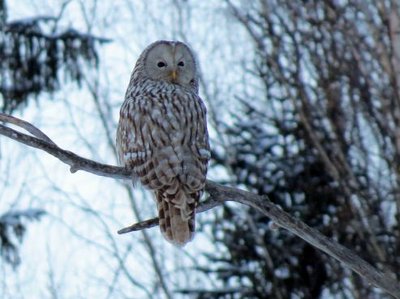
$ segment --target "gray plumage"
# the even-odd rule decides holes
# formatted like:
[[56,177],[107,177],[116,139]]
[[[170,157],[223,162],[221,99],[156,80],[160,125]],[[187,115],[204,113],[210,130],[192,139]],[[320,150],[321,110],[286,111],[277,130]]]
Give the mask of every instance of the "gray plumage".
[[146,48],[140,56],[134,68],[121,110],[116,142],[120,164],[133,170],[133,175],[138,178],[143,185],[153,191],[158,206],[160,229],[166,239],[175,244],[182,246],[193,238],[195,227],[195,208],[204,189],[210,152],[206,120],[206,109],[198,93],[198,75],[195,57],[189,47],[180,42],[157,41]]

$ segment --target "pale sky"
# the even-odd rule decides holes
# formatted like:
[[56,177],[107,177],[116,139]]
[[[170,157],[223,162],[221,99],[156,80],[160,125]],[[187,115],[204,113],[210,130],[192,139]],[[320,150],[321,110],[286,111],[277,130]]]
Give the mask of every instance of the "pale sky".
[[[165,298],[158,285],[152,262],[142,234],[116,235],[117,230],[136,221],[127,192],[118,181],[81,172],[71,174],[67,166],[45,153],[32,149],[0,137],[1,161],[1,172],[7,174],[7,183],[2,192],[0,200],[0,212],[15,209],[41,208],[49,213],[39,222],[29,223],[26,237],[20,249],[22,263],[15,272],[3,263],[0,269],[1,280],[0,290],[1,298],[150,298],[154,293],[154,298]],[[142,49],[148,44],[159,39],[177,39],[189,42],[198,55],[206,90],[201,86],[201,94],[206,101],[211,114],[213,109],[219,108],[218,117],[229,123],[229,109],[234,109],[236,87],[243,83],[242,66],[252,60],[247,54],[251,48],[239,26],[233,23],[221,1],[189,1],[191,6],[183,5],[180,13],[173,1],[49,1],[15,1],[7,0],[9,20],[18,19],[40,15],[58,15],[63,2],[67,3],[59,25],[61,29],[70,26],[85,32],[90,28],[93,34],[113,39],[112,43],[99,48],[100,58],[99,75],[88,72],[88,82],[92,87],[97,80],[98,99],[113,135],[108,137],[101,121],[93,98],[86,88],[78,89],[75,84],[65,83],[60,91],[52,95],[43,94],[37,103],[32,101],[30,106],[17,115],[39,127],[60,146],[81,155],[104,163],[115,164],[116,160],[107,140],[114,140],[118,112],[135,62]],[[199,222],[213,218],[218,209],[198,216],[198,233],[193,241],[183,249],[177,249],[165,242],[157,227],[148,231],[149,237],[156,251],[155,258],[162,268],[163,274],[171,288],[206,287],[215,283],[212,279],[195,273],[187,268],[207,263],[202,253],[221,249],[214,248],[207,236],[208,227],[200,226]],[[156,215],[155,205],[148,194],[143,195],[142,188],[137,188],[134,192],[135,203],[143,219]],[[223,141],[210,124],[213,146],[217,146]],[[224,175],[223,171],[211,170],[209,177],[220,177]],[[111,110],[103,108],[107,102]]]

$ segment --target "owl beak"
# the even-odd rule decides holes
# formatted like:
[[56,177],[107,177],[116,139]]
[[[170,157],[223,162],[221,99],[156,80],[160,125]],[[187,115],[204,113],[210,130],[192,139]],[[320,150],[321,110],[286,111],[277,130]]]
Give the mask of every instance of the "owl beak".
[[172,82],[176,82],[177,80],[177,71],[176,70],[172,70],[171,72],[171,76]]

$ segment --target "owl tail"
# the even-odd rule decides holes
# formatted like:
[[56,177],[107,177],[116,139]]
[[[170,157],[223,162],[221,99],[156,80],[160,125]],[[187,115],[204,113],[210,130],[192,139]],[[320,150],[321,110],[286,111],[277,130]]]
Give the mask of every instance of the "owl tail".
[[199,197],[199,193],[187,194],[182,190],[180,190],[174,194],[169,194],[169,190],[163,191],[156,191],[156,196],[159,215],[159,224],[161,232],[167,240],[175,245],[183,246],[188,242],[193,239],[195,227],[195,208]]

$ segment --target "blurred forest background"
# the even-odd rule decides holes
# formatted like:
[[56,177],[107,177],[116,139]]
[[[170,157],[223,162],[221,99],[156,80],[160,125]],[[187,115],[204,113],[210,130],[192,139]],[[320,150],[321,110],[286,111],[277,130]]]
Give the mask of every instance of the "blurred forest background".
[[[59,146],[99,162],[116,164],[114,142],[119,109],[136,59],[145,46],[158,39],[176,39],[189,43],[198,54],[201,71],[201,94],[208,107],[213,151],[208,178],[268,196],[285,210],[352,250],[381,270],[392,272],[400,279],[400,58],[400,9],[398,1],[351,0],[347,1],[236,0],[212,1],[177,0],[147,1],[99,1],[95,0],[19,1],[0,0],[0,109],[29,121],[47,133]],[[69,174],[69,168],[47,155],[0,136],[0,298],[347,298],[390,298],[335,261],[285,230],[271,230],[268,218],[237,204],[228,204],[198,216],[196,239],[182,250],[165,243],[157,228],[119,237],[115,232],[123,226],[155,215],[156,209],[148,193],[140,188],[132,189],[129,182],[111,180],[83,173]]]

